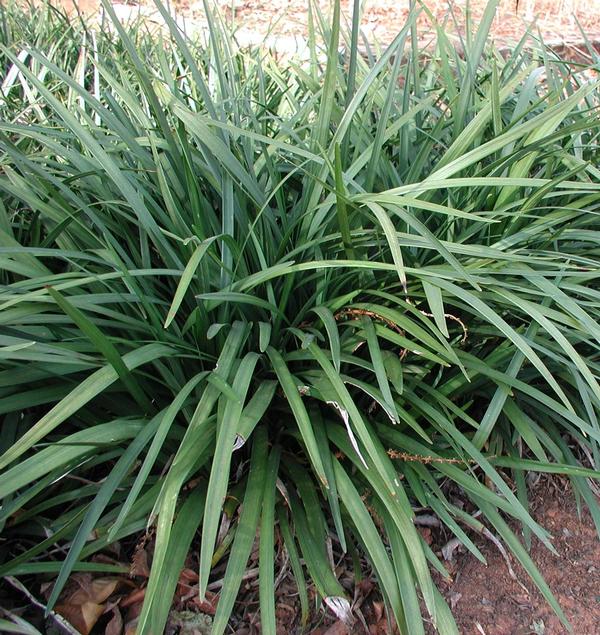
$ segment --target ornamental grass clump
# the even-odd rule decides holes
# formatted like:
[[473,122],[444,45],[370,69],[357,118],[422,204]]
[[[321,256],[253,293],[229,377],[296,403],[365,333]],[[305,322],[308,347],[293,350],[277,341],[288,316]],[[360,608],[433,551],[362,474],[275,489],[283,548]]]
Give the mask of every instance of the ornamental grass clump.
[[358,48],[359,10],[348,33],[340,29],[339,1],[329,22],[313,7],[307,59],[280,59],[263,47],[241,49],[217,16],[210,14],[208,37],[185,35],[161,4],[165,28],[152,36],[141,23],[124,27],[106,2],[107,28],[100,31],[49,8],[44,21],[11,5],[2,12],[0,119],[0,410],[2,414],[0,574],[54,580],[47,608],[53,608],[73,571],[123,571],[93,558],[114,543],[135,545],[147,529],[155,532],[154,554],[137,633],[162,633],[187,552],[197,554],[200,597],[204,597],[215,564],[226,564],[212,633],[224,633],[254,544],[258,541],[261,632],[275,633],[274,585],[283,549],[297,582],[303,625],[318,606],[309,603],[308,585],[339,615],[349,618],[351,596],[337,578],[328,554],[354,553],[355,575],[371,575],[402,633],[423,635],[425,617],[443,634],[459,632],[430,572],[446,570],[414,525],[414,508],[426,507],[467,550],[482,560],[474,536],[491,531],[506,545],[565,624],[566,619],[515,531],[551,546],[548,532],[528,514],[527,474],[534,472],[565,474],[600,528],[595,480],[600,476],[600,319],[600,93],[597,81],[562,61],[529,35],[503,56],[487,40],[497,1],[492,1],[460,52],[439,24],[436,45],[423,54],[418,45],[417,17],[428,8],[414,5],[405,26],[389,46],[375,52]]

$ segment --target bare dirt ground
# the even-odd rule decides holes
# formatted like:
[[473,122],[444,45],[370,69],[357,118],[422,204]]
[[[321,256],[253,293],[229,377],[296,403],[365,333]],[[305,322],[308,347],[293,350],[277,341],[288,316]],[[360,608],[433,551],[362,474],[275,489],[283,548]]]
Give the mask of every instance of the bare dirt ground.
[[[438,586],[452,609],[461,635],[567,635],[567,630],[514,557],[500,551],[493,542],[483,539],[475,540],[488,564],[481,563],[468,553],[454,553],[451,562],[443,562],[451,575],[450,582],[437,577]],[[566,479],[543,478],[530,493],[531,510],[535,519],[551,533],[556,555],[535,539],[529,552],[572,626],[572,635],[600,635],[600,539],[587,509],[578,515],[574,496]],[[381,603],[372,584],[367,581],[357,588],[361,601],[360,609],[367,623],[367,630],[361,623],[350,629],[339,622],[327,622],[313,631],[313,635],[393,635],[396,631],[390,628],[381,610]],[[443,530],[421,528],[422,534],[442,560],[442,547],[449,538]],[[434,635],[434,629],[428,624],[427,635]]]
[[[491,36],[499,46],[517,41],[529,27],[547,42],[556,45],[580,45],[583,41],[582,31],[592,41],[600,44],[600,0],[501,0],[491,30]],[[227,23],[233,27],[241,44],[258,44],[266,39],[280,52],[299,52],[305,45],[308,29],[308,0],[208,0],[209,7],[216,6]],[[361,22],[363,37],[371,43],[388,44],[404,25],[412,0],[363,0]],[[467,21],[478,24],[488,0],[470,0],[468,13],[466,0],[426,0],[426,5],[436,21],[443,26],[450,37],[461,37],[466,31]],[[203,0],[170,0],[175,13],[188,30],[205,29],[207,24]],[[162,24],[162,19],[156,10],[153,0],[119,0],[113,4],[121,20],[128,20],[141,14],[150,22]],[[75,5],[83,12],[94,15],[100,13],[100,0],[53,0],[70,9]],[[426,12],[422,12],[418,21],[420,42],[425,45],[433,39],[432,23]],[[353,0],[341,0],[343,19],[350,25]],[[327,20],[331,8],[331,0],[315,0]]]
[[[600,0],[501,0],[498,12],[492,28],[492,34],[498,40],[503,42],[518,39],[524,31],[527,24],[535,23],[546,39],[554,41],[576,41],[581,39],[581,29],[592,36],[600,35]],[[219,8],[232,22],[245,31],[252,31],[262,35],[271,34],[304,38],[306,34],[307,14],[307,0],[218,0]],[[404,25],[409,12],[410,0],[374,0],[365,3],[361,23],[365,36],[383,43],[389,42]],[[447,0],[429,0],[426,4],[439,23],[443,24],[448,17],[449,30],[455,30],[449,25],[455,20],[459,27],[464,27],[467,18],[465,0],[454,0],[450,13]],[[203,3],[191,0],[177,0],[175,5],[182,13],[201,20],[204,14]],[[471,17],[477,24],[488,0],[470,0]],[[342,0],[342,12],[349,21],[351,19],[353,0]],[[421,33],[431,31],[431,23],[424,12],[420,19]],[[331,4],[329,0],[317,0],[324,15],[328,14]]]
[[[451,537],[443,528],[420,525],[420,532],[441,560],[445,553],[452,560],[443,562],[451,575],[449,582],[438,578],[436,582],[454,613],[461,635],[567,635],[567,631],[513,556],[501,553],[493,541],[472,536],[486,559],[487,565],[477,561],[472,555],[455,550],[450,556],[443,548]],[[32,584],[30,592],[13,579],[9,586],[0,584],[0,607],[10,607],[43,632],[54,635],[79,632],[85,635],[134,635],[143,600],[153,548],[153,537],[140,537],[132,557],[132,545],[120,545],[112,558],[105,554],[96,557],[97,562],[130,564],[130,575],[96,577],[86,572],[72,575],[55,613],[44,622],[43,604],[33,597],[47,599],[52,583]],[[573,495],[565,478],[543,478],[530,492],[531,511],[540,524],[550,531],[556,555],[534,540],[530,553],[570,622],[573,635],[600,635],[600,541],[589,513],[585,510],[579,519]],[[364,563],[365,576],[359,581],[354,578],[352,563],[335,549],[336,574],[351,601],[355,624],[350,627],[337,620],[330,611],[316,608],[319,604],[313,586],[307,588],[311,610],[307,627],[302,630],[297,590],[280,539],[276,538],[277,560],[281,567],[276,584],[277,635],[399,635],[387,619],[374,576],[370,576],[368,565]],[[219,564],[205,602],[198,600],[197,549],[195,544],[181,573],[165,635],[210,635],[211,619],[219,599],[219,582],[226,563]],[[251,556],[228,632],[237,635],[261,635],[257,575],[257,549]],[[61,628],[59,621],[66,619],[78,630]],[[427,625],[427,635],[434,635],[433,627]]]
[[[574,635],[600,635],[600,541],[589,513],[586,509],[579,520],[573,495],[565,481],[555,479],[541,482],[532,494],[532,512],[537,521],[550,532],[558,555],[554,555],[535,539],[530,554],[572,625]],[[520,566],[510,557],[510,563],[516,578],[511,577],[504,557],[491,542],[479,544],[488,564],[484,565],[468,554],[460,556],[453,568],[453,582],[440,586],[453,610],[462,635],[561,635],[567,631]]]

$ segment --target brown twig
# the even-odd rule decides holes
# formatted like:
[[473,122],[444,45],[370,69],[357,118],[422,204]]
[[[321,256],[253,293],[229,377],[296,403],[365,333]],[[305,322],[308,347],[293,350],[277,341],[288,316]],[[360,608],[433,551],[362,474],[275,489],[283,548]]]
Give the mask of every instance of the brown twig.
[[[348,308],[346,309],[342,309],[335,314],[334,317],[337,321],[349,316],[353,318],[364,316],[382,322],[387,326],[398,333],[400,336],[404,337],[405,333],[396,323],[373,311],[365,309],[355,308]],[[400,359],[404,359],[408,351],[405,347],[400,351]]]
[[453,464],[470,464],[477,462],[474,460],[467,460],[455,458],[449,458],[434,456],[428,456],[416,455],[391,449],[386,452],[390,458],[397,460],[402,460],[408,462],[418,462],[424,464],[436,463]]

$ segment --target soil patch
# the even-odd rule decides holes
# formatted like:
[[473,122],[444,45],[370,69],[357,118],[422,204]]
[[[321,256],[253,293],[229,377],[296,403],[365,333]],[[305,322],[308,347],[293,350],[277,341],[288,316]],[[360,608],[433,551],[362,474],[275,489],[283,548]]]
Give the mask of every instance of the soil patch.
[[[551,533],[553,544],[558,552],[555,556],[535,538],[530,553],[572,625],[574,635],[600,635],[600,541],[589,512],[585,509],[579,519],[573,494],[562,480],[545,481],[534,492],[531,506],[534,518]],[[462,635],[559,635],[567,632],[522,568],[510,557],[511,566],[518,580],[511,578],[505,559],[491,542],[478,544],[487,561],[487,567],[469,554],[458,558],[454,568],[453,582],[442,587],[443,592],[452,608]]]
[[[600,0],[501,0],[491,31],[494,38],[501,42],[513,41],[521,37],[527,25],[535,22],[535,30],[539,29],[546,39],[554,41],[572,41],[581,40],[581,28],[588,34],[600,33]],[[265,35],[269,33],[273,34],[304,37],[307,33],[307,0],[242,0],[218,0],[217,4],[223,13],[239,27]],[[410,0],[373,0],[365,3],[361,23],[363,30],[368,39],[388,44],[403,27],[410,10]],[[470,15],[466,11],[466,0],[428,0],[425,4],[441,25],[447,24],[448,31],[454,31],[453,22],[463,33],[467,19],[471,19],[476,25],[479,21],[489,0],[470,0]],[[185,14],[200,18],[204,15],[203,3],[191,0],[178,0],[178,8]],[[419,20],[421,35],[431,31],[431,22],[424,11]],[[353,0],[340,0],[343,14],[349,22],[352,13]],[[323,14],[327,17],[331,9],[331,0],[316,0]]]
[[[535,35],[541,36],[545,43],[567,52],[569,58],[575,57],[588,64],[593,61],[582,34],[596,46],[600,41],[600,0],[501,0],[491,26],[490,36],[501,48],[521,39],[529,27]],[[255,45],[265,42],[280,53],[300,53],[305,50],[308,33],[308,0],[209,0],[209,6],[217,7],[227,25],[233,28],[240,45]],[[373,0],[362,3],[361,28],[363,40],[373,46],[389,44],[404,26],[410,10],[411,0]],[[488,0],[470,0],[468,12],[466,0],[426,0],[426,6],[438,24],[442,25],[447,35],[462,47],[461,39],[480,22]],[[207,30],[206,11],[202,0],[172,0],[171,4],[179,22],[188,33]],[[142,15],[148,25],[162,25],[163,21],[152,0],[117,0],[113,5],[120,19],[126,22]],[[51,0],[72,11],[76,8],[93,17],[102,13],[100,0]],[[418,34],[421,47],[430,45],[436,40],[430,17],[423,10],[418,19]],[[342,19],[349,30],[351,22],[353,0],[341,0]],[[330,20],[331,0],[313,0],[315,6],[319,8],[326,23]]]

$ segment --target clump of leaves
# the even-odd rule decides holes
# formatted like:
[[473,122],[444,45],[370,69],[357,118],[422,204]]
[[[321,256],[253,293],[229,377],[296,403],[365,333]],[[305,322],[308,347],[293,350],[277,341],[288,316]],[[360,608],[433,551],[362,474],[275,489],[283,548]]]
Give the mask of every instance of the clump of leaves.
[[[261,629],[274,634],[275,526],[297,580],[304,622],[309,611],[305,576],[328,605],[343,615],[351,605],[328,559],[327,543],[366,556],[389,610],[403,633],[424,633],[422,608],[441,633],[457,633],[452,616],[429,574],[444,567],[413,525],[413,506],[428,506],[472,554],[483,559],[471,536],[488,528],[502,539],[564,622],[564,615],[508,521],[551,546],[548,534],[528,513],[526,476],[530,471],[566,474],[600,526],[600,513],[590,484],[599,467],[599,143],[598,86],[525,38],[505,59],[486,44],[497,1],[492,1],[460,55],[439,25],[435,49],[423,57],[416,44],[417,15],[427,7],[415,7],[394,42],[375,56],[358,51],[358,10],[349,35],[341,31],[338,1],[329,24],[314,7],[307,60],[279,61],[265,49],[241,50],[213,16],[207,44],[186,37],[160,4],[168,31],[159,38],[146,35],[141,24],[125,29],[105,3],[113,29],[100,33],[75,25],[53,50],[15,36],[1,54],[3,68],[0,137],[0,345],[0,408],[4,416],[0,483],[3,575],[49,574],[56,577],[48,606],[53,607],[73,570],[114,572],[115,566],[89,561],[110,545],[155,526],[156,542],[138,633],[162,633],[180,571],[195,536],[199,546],[199,594],[204,598],[217,548],[228,564],[211,632],[224,633],[258,529]],[[228,539],[220,531],[225,497],[232,492]],[[464,508],[447,495],[450,482],[470,501]]]

